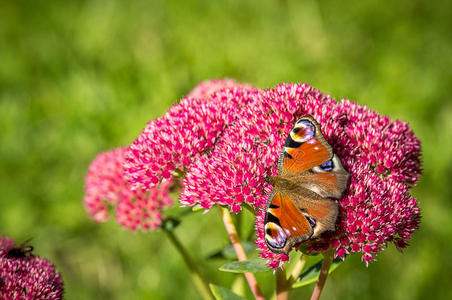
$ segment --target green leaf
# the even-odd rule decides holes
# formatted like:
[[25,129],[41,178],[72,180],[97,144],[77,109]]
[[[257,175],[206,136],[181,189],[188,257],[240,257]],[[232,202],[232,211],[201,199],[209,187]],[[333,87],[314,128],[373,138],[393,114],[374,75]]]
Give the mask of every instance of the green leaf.
[[[308,285],[317,281],[319,276],[321,267],[323,262],[323,258],[322,260],[312,266],[303,272],[292,286],[293,288],[297,288],[302,287]],[[328,274],[332,273],[343,261],[339,258],[336,258],[332,263],[329,270]]]
[[[223,248],[219,250],[208,256],[208,259],[237,259],[236,253],[232,245],[228,245]],[[242,241],[242,245],[246,254],[249,254],[255,250],[256,248],[255,244],[252,242],[246,241]]]
[[211,284],[209,284],[211,290],[214,296],[217,300],[241,300],[246,299],[236,294],[230,290],[226,288],[217,285]]
[[227,272],[238,273],[243,273],[248,272],[252,273],[269,271],[270,267],[266,265],[265,264],[265,260],[263,259],[258,258],[256,259],[252,259],[244,261],[236,261],[224,264],[224,265],[219,268],[219,270]]

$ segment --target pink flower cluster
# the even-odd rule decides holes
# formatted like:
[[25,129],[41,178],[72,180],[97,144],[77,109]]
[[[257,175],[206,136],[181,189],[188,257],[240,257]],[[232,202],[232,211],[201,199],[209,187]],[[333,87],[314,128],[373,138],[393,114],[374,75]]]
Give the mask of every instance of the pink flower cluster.
[[143,230],[151,230],[159,226],[162,218],[161,213],[162,209],[172,204],[173,200],[169,195],[168,190],[172,182],[171,178],[146,191],[138,190],[132,190],[124,175],[123,162],[124,164],[126,148],[119,148],[98,155],[95,160],[91,163],[86,179],[84,205],[88,213],[95,221],[100,222],[105,221],[108,217],[108,205],[115,206],[117,221],[125,228],[132,230],[142,229]]
[[209,80],[199,83],[187,96],[189,98],[206,98],[219,91],[223,89],[230,88],[237,88],[253,90],[256,89],[252,85],[248,84],[239,83],[232,79],[215,79]]
[[25,299],[50,299],[54,300],[63,298],[63,282],[60,273],[57,272],[54,265],[49,261],[43,258],[37,257],[26,252],[19,247],[15,248],[13,239],[0,237],[0,299],[8,300]]
[[[126,155],[127,160],[125,164],[126,175],[134,188],[148,189],[159,182],[164,178],[170,178],[175,170],[183,171],[207,151],[213,148],[224,129],[236,119],[237,108],[246,106],[251,90],[245,89],[230,89],[221,94],[215,94],[211,97],[201,98],[185,98],[170,108],[164,116],[148,123],[143,131],[130,147]],[[220,84],[215,81],[215,87],[221,88]],[[206,92],[200,92],[194,94],[206,94]]]
[[336,231],[310,243],[307,248],[311,251],[319,251],[332,244],[336,250],[336,255],[343,258],[347,254],[360,251],[366,264],[389,242],[394,242],[399,249],[405,247],[414,230],[419,226],[420,213],[417,201],[409,195],[409,190],[416,182],[420,173],[420,143],[405,122],[393,121],[366,108],[345,100],[338,102],[305,84],[281,84],[271,90],[261,90],[237,86],[212,92],[196,93],[200,98],[186,98],[171,108],[165,116],[150,122],[126,154],[126,175],[134,187],[151,188],[163,178],[170,178],[176,168],[185,172],[184,186],[180,199],[184,205],[199,205],[209,210],[214,204],[227,205],[235,212],[240,211],[243,203],[251,204],[259,211],[256,220],[257,239],[256,243],[273,268],[279,266],[289,257],[282,255],[274,255],[264,243],[263,220],[267,194],[271,188],[264,180],[267,175],[276,175],[276,163],[285,140],[295,121],[303,115],[310,114],[321,124],[323,134],[350,174],[349,186],[339,202],[340,216]]

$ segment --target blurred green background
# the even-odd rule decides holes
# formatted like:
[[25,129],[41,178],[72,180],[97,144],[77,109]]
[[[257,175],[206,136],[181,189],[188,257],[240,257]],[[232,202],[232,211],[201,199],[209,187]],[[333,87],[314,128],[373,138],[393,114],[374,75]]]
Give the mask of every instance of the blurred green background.
[[[413,193],[419,200],[423,217],[421,227],[415,234],[410,246],[401,255],[392,245],[378,256],[378,261],[366,268],[358,255],[351,256],[327,281],[324,299],[451,299],[452,237],[451,177],[452,163],[452,9],[450,1],[327,1],[128,1],[98,0],[94,1],[1,1],[0,9],[0,233],[21,242],[31,237],[36,253],[52,260],[63,274],[67,299],[198,299],[182,260],[162,232],[134,233],[123,230],[114,220],[98,225],[88,218],[82,205],[84,176],[90,162],[99,152],[131,143],[148,121],[160,115],[198,83],[209,78],[229,77],[264,88],[273,86],[280,82],[306,82],[338,99],[348,98],[393,118],[407,120],[423,144],[423,175]],[[216,270],[226,261],[201,259],[229,243],[217,210],[206,214],[194,213],[175,232],[202,263],[205,274],[217,284],[230,283],[235,276]],[[258,278],[267,296],[274,288],[273,273],[259,273]],[[312,291],[312,286],[292,292],[292,299],[306,299]]]

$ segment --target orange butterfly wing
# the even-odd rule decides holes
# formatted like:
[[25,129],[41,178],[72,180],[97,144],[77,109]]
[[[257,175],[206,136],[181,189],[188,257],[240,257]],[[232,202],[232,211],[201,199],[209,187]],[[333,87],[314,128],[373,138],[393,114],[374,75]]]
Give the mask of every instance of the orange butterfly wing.
[[304,191],[297,196],[299,197],[294,197],[297,201],[296,205],[304,212],[304,216],[309,220],[312,225],[313,233],[310,239],[318,237],[322,233],[327,230],[331,231],[335,231],[335,226],[336,220],[338,213],[338,204],[331,200],[323,198],[308,191]]
[[333,157],[333,153],[331,147],[326,141],[321,133],[319,124],[310,116],[306,116],[297,121],[287,138],[279,158],[278,167],[278,175],[291,176],[301,173],[328,161]]
[[269,198],[269,202],[270,204],[267,210],[265,218],[265,240],[270,249],[274,252],[287,254],[291,247],[295,244],[311,237],[313,233],[313,230],[309,221],[297,207],[287,194],[280,192],[275,188]]

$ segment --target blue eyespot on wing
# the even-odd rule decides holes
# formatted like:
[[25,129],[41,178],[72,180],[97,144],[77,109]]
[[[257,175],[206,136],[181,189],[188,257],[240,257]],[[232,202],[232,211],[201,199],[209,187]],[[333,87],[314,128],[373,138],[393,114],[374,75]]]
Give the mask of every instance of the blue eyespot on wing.
[[322,170],[328,172],[332,171],[334,166],[333,167],[333,162],[332,160],[328,160],[328,161],[318,166],[322,169]]

